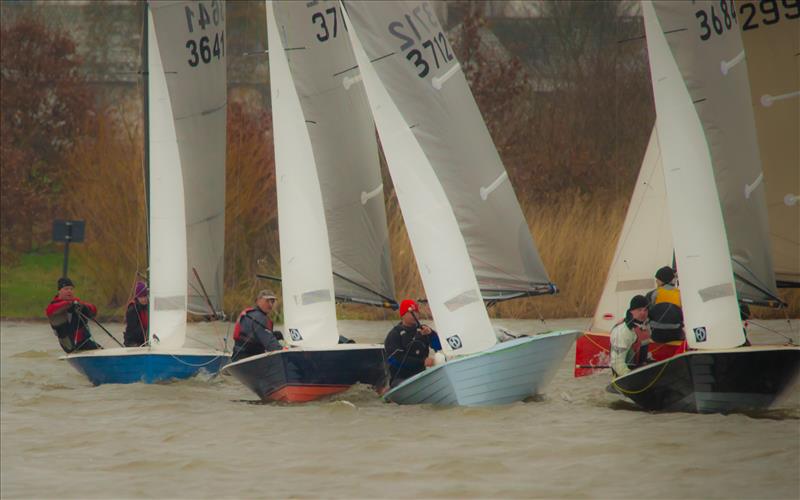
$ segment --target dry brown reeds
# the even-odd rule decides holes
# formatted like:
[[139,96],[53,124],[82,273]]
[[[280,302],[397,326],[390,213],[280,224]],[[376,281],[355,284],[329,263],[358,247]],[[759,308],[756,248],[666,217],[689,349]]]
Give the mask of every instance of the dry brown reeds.
[[275,187],[274,151],[272,141],[272,120],[270,112],[260,109],[246,109],[240,102],[232,102],[228,110],[228,135],[226,189],[226,209],[225,290],[224,309],[229,315],[238,313],[244,305],[253,302],[257,289],[267,287],[276,288],[274,283],[266,284],[255,276],[257,272],[279,274],[279,250],[277,224],[277,201]]
[[92,288],[93,299],[105,310],[119,310],[127,304],[138,273],[147,274],[145,197],[142,162],[141,133],[136,124],[131,122],[123,110],[110,109],[98,115],[95,129],[78,142],[68,159],[65,180],[65,205],[71,216],[86,220],[86,236],[84,244],[74,246],[76,257],[80,260],[87,283],[80,284],[82,289]]

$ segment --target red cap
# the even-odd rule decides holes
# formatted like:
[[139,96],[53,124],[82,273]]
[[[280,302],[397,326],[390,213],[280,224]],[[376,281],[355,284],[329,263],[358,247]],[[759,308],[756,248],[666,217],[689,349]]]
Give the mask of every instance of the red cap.
[[410,310],[418,313],[419,309],[418,304],[414,300],[408,299],[404,299],[406,300],[401,301],[399,309],[399,314],[401,317]]

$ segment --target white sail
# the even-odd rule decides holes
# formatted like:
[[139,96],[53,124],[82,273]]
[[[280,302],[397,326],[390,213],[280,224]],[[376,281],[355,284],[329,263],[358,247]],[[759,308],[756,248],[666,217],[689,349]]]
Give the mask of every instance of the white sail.
[[695,3],[654,1],[653,5],[662,30],[669,33],[667,41],[701,123],[709,151],[725,224],[733,269],[736,279],[738,300],[761,304],[778,301],[771,255],[764,182],[752,108],[749,104],[750,92],[746,60],[736,19],[732,14],[733,2],[699,1]]
[[225,204],[226,106],[227,100],[224,2],[218,1],[151,1],[150,6],[169,95],[182,172],[186,220],[188,291],[188,310],[195,314],[209,315],[222,312],[223,289]]
[[278,29],[288,48],[286,55],[293,82],[299,98],[311,142],[325,208],[336,294],[340,299],[378,303],[394,299],[394,288],[381,173],[375,130],[363,86],[353,82],[355,59],[347,35],[338,0],[311,2],[274,2],[273,7]]
[[736,4],[745,16],[740,15],[741,35],[745,50],[755,118],[766,190],[767,204],[774,268],[777,280],[800,285],[800,148],[797,143],[800,136],[800,38],[800,16],[790,17],[793,11],[785,5],[775,9],[783,14],[765,13],[760,2],[744,1]]
[[361,42],[368,57],[372,60],[382,85],[398,108],[403,119],[411,128],[415,139],[429,161],[451,205],[468,249],[475,275],[486,298],[522,293],[549,293],[553,290],[506,172],[469,88],[465,77],[430,3],[426,1],[399,2],[347,2],[348,15],[361,37]]
[[609,332],[616,323],[623,319],[628,308],[630,300],[634,295],[645,294],[656,287],[654,276],[655,270],[666,265],[671,265],[673,254],[673,247],[660,150],[657,131],[654,126],[635,186],[602,294],[592,322],[592,331],[600,331]]
[[186,236],[183,178],[181,172],[181,162],[175,128],[174,117],[163,66],[159,41],[154,22],[154,12],[150,9],[148,17],[148,27],[149,159],[149,218],[150,240],[149,251],[150,301],[149,330],[153,349],[182,347],[185,339],[187,296],[187,269]]
[[688,344],[693,348],[708,349],[730,348],[743,344],[745,339],[740,321],[732,270],[724,223],[708,146],[701,123],[651,3],[642,2],[657,116],[657,128],[662,157],[676,259],[680,277],[682,303]]
[[291,77],[286,54],[290,48],[284,44],[276,22],[272,2],[267,1],[267,26],[269,49],[270,71],[279,221],[281,268],[284,312],[285,338],[294,345],[321,347],[337,344],[338,340],[330,250],[324,207],[311,142],[300,102]]
[[[390,171],[422,280],[437,329],[443,341],[443,348],[457,354],[467,354],[482,351],[494,345],[496,341],[472,267],[469,255],[452,208],[431,164],[412,130],[413,124],[409,125],[381,82],[359,41],[362,25],[350,21],[348,25],[350,37]],[[443,147],[456,147],[459,145],[443,145]],[[388,4],[370,4],[377,7]]]

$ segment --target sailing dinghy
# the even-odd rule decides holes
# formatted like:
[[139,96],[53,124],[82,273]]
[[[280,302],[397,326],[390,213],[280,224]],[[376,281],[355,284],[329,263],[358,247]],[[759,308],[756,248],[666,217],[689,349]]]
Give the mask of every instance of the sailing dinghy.
[[762,305],[778,302],[767,231],[764,180],[759,157],[743,46],[735,19],[728,29],[704,26],[699,10],[709,15],[719,2],[696,3],[642,2],[657,114],[657,131],[660,144],[676,260],[681,280],[681,297],[689,351],[637,369],[614,380],[608,389],[621,393],[645,409],[698,412],[724,412],[768,407],[796,377],[800,368],[800,346],[746,346],[737,300]]
[[185,348],[187,311],[204,316],[222,317],[224,229],[226,124],[226,66],[224,42],[225,24],[223,3],[204,1],[149,2],[145,7],[143,58],[145,68],[145,170],[148,187],[149,269],[150,282],[149,337],[146,345],[135,348],[117,348],[81,352],[62,357],[94,384],[146,382],[150,383],[189,378],[201,372],[216,373],[231,357],[220,350]]
[[[579,377],[591,374],[610,367],[610,331],[616,324],[624,319],[631,298],[638,294],[644,295],[657,287],[653,276],[654,270],[671,262],[673,254],[672,238],[670,232],[661,156],[656,128],[652,132],[635,186],[602,294],[589,330],[583,333],[576,341],[574,377]],[[658,360],[674,355],[676,350],[680,349],[682,342],[661,344],[650,347],[650,353]],[[637,352],[639,343],[632,348]]]
[[494,301],[556,292],[543,266],[505,170],[441,26],[429,2],[345,2],[348,32],[359,64],[347,73],[351,81],[364,84],[429,303],[448,360],[401,382],[386,393],[383,399],[401,404],[480,405],[504,404],[522,400],[544,390],[575,338],[576,331],[560,331],[498,343],[483,300]]
[[266,2],[279,219],[282,284],[285,329],[284,336],[291,348],[257,355],[233,363],[224,368],[266,401],[302,402],[341,392],[359,382],[382,390],[387,380],[382,344],[339,343],[335,301],[396,308],[377,143],[363,87],[352,81],[348,71],[355,65],[338,2]]

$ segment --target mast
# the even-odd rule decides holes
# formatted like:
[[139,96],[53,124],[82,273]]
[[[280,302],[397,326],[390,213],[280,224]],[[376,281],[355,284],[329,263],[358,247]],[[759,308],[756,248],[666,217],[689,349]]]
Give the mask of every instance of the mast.
[[150,231],[149,226],[150,192],[149,187],[150,168],[149,127],[149,62],[148,54],[149,32],[148,24],[149,8],[149,2],[146,0],[143,3],[142,31],[141,58],[142,63],[143,101],[143,141],[144,145],[143,164],[144,180],[145,202],[146,230],[146,249],[149,268]]

